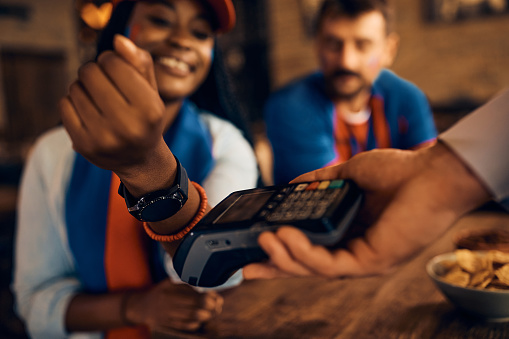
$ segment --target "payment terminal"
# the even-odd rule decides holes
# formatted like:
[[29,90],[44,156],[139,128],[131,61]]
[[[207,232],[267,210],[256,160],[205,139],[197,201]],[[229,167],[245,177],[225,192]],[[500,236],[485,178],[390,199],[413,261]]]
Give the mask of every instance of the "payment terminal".
[[354,182],[347,180],[332,180],[290,184],[245,190],[232,193],[209,212],[184,238],[179,246],[173,259],[174,267],[182,280],[192,285],[206,287],[218,286],[223,283],[236,271],[249,263],[265,260],[267,256],[260,248],[256,241],[262,231],[273,231],[283,225],[291,225],[303,231],[313,243],[328,246],[334,245],[340,241],[355,215],[361,202],[362,194]]

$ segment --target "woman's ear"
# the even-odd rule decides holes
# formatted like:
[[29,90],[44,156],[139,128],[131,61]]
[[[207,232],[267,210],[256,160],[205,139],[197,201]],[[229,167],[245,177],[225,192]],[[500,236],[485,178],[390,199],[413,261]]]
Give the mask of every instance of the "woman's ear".
[[400,38],[398,34],[394,32],[390,32],[392,33],[389,33],[386,39],[385,54],[384,60],[383,61],[384,67],[389,67],[393,64],[395,59],[397,55],[399,44]]

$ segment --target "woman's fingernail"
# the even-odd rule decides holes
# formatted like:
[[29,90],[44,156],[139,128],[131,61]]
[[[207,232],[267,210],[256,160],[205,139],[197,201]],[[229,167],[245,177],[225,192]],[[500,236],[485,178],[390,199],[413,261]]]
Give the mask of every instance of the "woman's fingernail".
[[[137,48],[136,47],[136,46],[132,41],[125,37],[119,34],[116,34],[114,38],[114,41],[115,45],[117,44],[121,44],[125,46],[131,53],[136,53]],[[115,47],[116,50],[116,46]]]

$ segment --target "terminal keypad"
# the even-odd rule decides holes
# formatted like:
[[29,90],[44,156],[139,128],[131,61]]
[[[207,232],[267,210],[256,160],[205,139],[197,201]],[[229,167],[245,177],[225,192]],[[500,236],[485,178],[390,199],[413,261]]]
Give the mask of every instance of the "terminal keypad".
[[287,188],[276,193],[259,213],[259,217],[271,222],[276,222],[295,221],[309,219],[320,219],[327,211],[329,206],[338,196],[342,192],[342,188],[344,184],[344,180],[336,180],[330,181],[326,180],[300,184],[290,189]]

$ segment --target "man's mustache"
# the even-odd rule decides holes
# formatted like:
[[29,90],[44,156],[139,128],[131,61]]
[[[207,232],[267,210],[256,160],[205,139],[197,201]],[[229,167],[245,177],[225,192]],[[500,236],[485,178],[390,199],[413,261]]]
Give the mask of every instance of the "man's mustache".
[[345,69],[337,69],[339,70],[335,70],[331,75],[332,78],[344,76],[354,76],[360,78],[361,78],[361,75],[355,72]]

